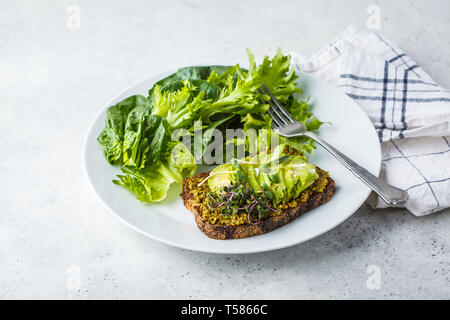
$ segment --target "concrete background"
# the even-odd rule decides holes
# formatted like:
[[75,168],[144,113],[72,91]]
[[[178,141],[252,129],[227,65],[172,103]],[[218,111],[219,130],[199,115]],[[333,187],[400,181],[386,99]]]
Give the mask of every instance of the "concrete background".
[[[124,88],[156,72],[196,62],[245,59],[245,48],[250,48],[258,57],[271,52],[279,45],[284,51],[295,50],[305,55],[314,53],[350,24],[364,27],[369,14],[365,11],[369,5],[378,5],[381,10],[381,32],[402,48],[438,82],[450,88],[450,24],[447,16],[450,6],[448,1],[211,1],[22,1],[0,0],[0,298],[157,298],[188,298],[311,299],[450,298],[450,210],[419,218],[401,209],[376,211],[364,206],[338,228],[306,243],[278,251],[249,255],[221,255],[198,253],[167,246],[146,238],[129,229],[111,216],[97,199],[88,184],[81,159],[83,142],[90,123],[106,102]],[[68,28],[70,5],[76,5],[81,11],[80,29]],[[369,286],[378,269],[380,273],[380,289]]]

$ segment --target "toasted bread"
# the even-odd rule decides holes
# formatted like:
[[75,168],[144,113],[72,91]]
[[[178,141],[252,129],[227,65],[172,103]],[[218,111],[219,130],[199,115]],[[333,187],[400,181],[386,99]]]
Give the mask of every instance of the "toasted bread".
[[[317,171],[324,184],[320,189],[315,189],[314,184],[303,191],[298,198],[290,201],[279,209],[279,214],[263,220],[256,224],[245,223],[243,224],[229,225],[205,221],[203,214],[211,209],[206,205],[206,199],[197,195],[204,193],[204,189],[198,191],[197,182],[209,176],[209,171],[198,174],[183,180],[182,197],[186,208],[193,212],[195,221],[200,230],[210,238],[222,240],[231,239],[238,239],[265,234],[289,223],[294,220],[302,214],[315,208],[329,201],[335,192],[335,184],[334,180],[330,178],[327,172],[317,168]],[[208,188],[206,183],[203,188]]]

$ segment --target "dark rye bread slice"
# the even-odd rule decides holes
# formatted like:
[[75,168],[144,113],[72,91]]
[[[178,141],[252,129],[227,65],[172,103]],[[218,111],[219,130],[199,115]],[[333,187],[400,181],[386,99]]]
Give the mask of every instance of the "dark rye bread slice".
[[250,224],[230,225],[212,224],[204,221],[201,214],[202,208],[205,204],[199,203],[191,192],[189,185],[189,179],[204,179],[209,175],[209,171],[198,174],[198,175],[186,178],[183,182],[182,197],[186,208],[193,212],[196,223],[200,230],[210,238],[222,240],[231,239],[238,239],[265,234],[291,222],[302,214],[315,208],[329,201],[335,192],[335,181],[328,176],[327,183],[322,192],[312,191],[305,202],[298,201],[296,206],[283,209],[281,215],[269,217],[255,225]]

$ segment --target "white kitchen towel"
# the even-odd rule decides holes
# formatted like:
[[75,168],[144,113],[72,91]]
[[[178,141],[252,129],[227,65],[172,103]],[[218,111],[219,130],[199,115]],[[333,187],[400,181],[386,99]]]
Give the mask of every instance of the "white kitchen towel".
[[[450,207],[450,91],[444,89],[437,84],[407,55],[378,33],[350,27],[315,55],[307,59],[295,52],[291,53],[293,66],[324,80],[338,87],[361,106],[373,123],[380,139],[382,150],[382,167],[380,176],[389,183],[408,192],[409,200],[403,206],[417,216],[425,215]],[[384,208],[389,206],[373,193],[369,199],[369,205],[378,208]]]

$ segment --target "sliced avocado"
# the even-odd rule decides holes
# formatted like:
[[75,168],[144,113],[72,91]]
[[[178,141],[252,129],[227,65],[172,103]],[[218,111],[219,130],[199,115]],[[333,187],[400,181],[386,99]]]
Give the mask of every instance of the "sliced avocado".
[[273,165],[269,166],[266,166],[264,170],[260,170],[259,180],[267,185],[268,189],[273,193],[274,197],[274,203],[278,203],[288,198],[289,190],[286,185],[282,173],[283,171],[281,167],[282,166]]
[[248,166],[246,171],[247,177],[248,182],[253,189],[257,191],[262,189],[260,182],[258,181],[257,172],[256,168],[253,166]]
[[234,164],[224,164],[212,170],[208,182],[211,190],[217,193],[221,192],[225,186],[245,181],[256,191],[264,190],[272,192],[274,204],[278,204],[298,197],[302,191],[311,185],[318,177],[315,166],[308,163],[304,157],[299,155],[290,155],[286,158],[285,145],[280,145],[270,153],[261,153],[251,158],[246,159]]
[[284,168],[283,173],[285,180],[286,185],[290,191],[291,198],[295,198],[299,196],[301,192],[311,185],[318,177],[316,170],[314,165],[309,164],[303,157],[292,157],[292,159]]
[[219,166],[212,170],[210,174],[210,177],[208,181],[209,186],[212,191],[218,193],[222,191],[224,186],[228,186],[238,181],[237,174],[236,175],[237,169],[233,168],[232,164],[226,164]]

